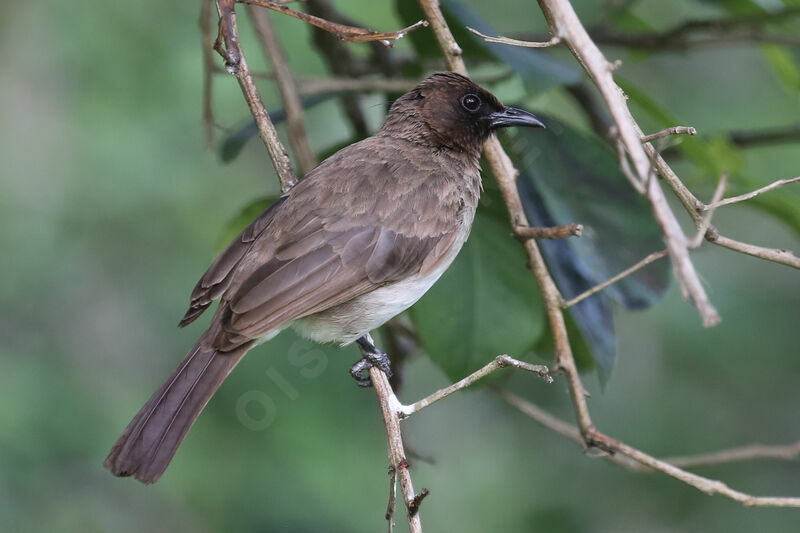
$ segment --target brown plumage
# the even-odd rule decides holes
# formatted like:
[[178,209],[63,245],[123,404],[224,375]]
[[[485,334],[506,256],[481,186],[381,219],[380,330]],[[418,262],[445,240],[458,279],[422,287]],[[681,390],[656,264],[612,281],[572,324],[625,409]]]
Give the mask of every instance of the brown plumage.
[[373,136],[343,149],[323,162],[247,227],[218,257],[196,285],[181,327],[193,322],[216,298],[221,300],[210,326],[178,367],[129,424],[104,463],[115,475],[131,475],[146,483],[154,482],[163,473],[193,421],[231,370],[252,346],[291,325],[308,337],[321,342],[352,343],[414,303],[450,265],[468,235],[480,194],[479,156],[481,144],[495,128],[510,125],[542,126],[530,113],[503,106],[493,95],[457,73],[436,73],[394,103],[381,129]]

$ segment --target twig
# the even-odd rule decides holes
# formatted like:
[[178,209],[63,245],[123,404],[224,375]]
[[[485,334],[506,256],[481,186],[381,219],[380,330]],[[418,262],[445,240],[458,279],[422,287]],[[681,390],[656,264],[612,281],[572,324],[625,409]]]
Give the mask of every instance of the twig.
[[230,73],[236,76],[252,115],[257,125],[261,138],[267,148],[281,184],[282,191],[286,192],[297,183],[297,178],[292,167],[290,159],[264,106],[263,102],[248,68],[241,46],[234,9],[235,0],[217,0],[217,7],[220,18],[219,25],[219,32],[213,48],[224,58],[226,66]]
[[390,482],[389,485],[389,495],[385,517],[388,523],[388,532],[392,533],[394,528],[393,516],[395,507],[396,497],[397,473],[396,469],[390,465],[388,469],[388,473]]
[[709,210],[739,202],[746,201],[771,190],[793,183],[800,182],[800,176],[792,178],[778,180],[762,188],[737,196],[716,201],[713,201],[709,204],[703,206],[702,210]]
[[655,133],[646,136],[641,139],[641,143],[645,143],[672,135],[696,135],[697,131],[694,127],[676,126],[674,127],[667,128]]
[[[368,371],[379,403],[387,436],[387,444],[390,472],[394,471],[399,479],[407,516],[411,533],[422,533],[422,528],[418,508],[412,513],[411,506],[416,496],[410,474],[408,470],[409,465],[405,453],[400,425],[400,417],[401,405],[394,393],[385,374],[380,369],[373,367]],[[387,518],[391,523],[391,516],[387,512]]]
[[247,9],[253,20],[255,29],[260,38],[265,54],[271,63],[286,114],[289,143],[297,159],[301,172],[305,175],[318,165],[316,158],[310,147],[305,127],[303,106],[300,100],[296,84],[288,64],[286,56],[280,44],[267,12],[263,10],[255,9],[250,4]]
[[536,42],[532,41],[524,41],[500,36],[496,37],[487,36],[475,29],[467,26],[466,29],[482,38],[487,42],[505,44],[522,47],[537,48],[547,48],[561,43],[560,37],[554,36],[547,41],[540,41]]
[[720,246],[745,254],[800,269],[800,258],[794,255],[791,251],[783,249],[768,248],[755,245],[749,244],[722,236],[714,226],[710,226],[705,235],[706,240]]
[[[732,489],[724,483],[691,473],[665,461],[658,459],[592,429],[590,444],[614,454],[606,458],[627,467],[626,462],[613,458],[622,456],[646,468],[664,473],[685,483],[709,495],[719,494],[741,503],[746,506],[800,507],[800,498],[790,497],[757,497]],[[497,391],[505,401],[533,419],[580,443],[585,442],[578,429],[553,417],[528,401],[507,391]],[[725,462],[716,457],[717,463]],[[756,454],[749,458],[756,458]]]
[[489,363],[480,369],[451,385],[439,390],[428,396],[408,406],[401,406],[399,412],[400,418],[406,418],[432,404],[458,391],[468,387],[477,381],[483,378],[497,370],[508,367],[512,367],[530,372],[543,380],[547,383],[552,383],[553,380],[546,365],[535,365],[515,359],[505,354],[496,357]]
[[294,10],[283,5],[264,0],[237,0],[241,2],[269,9],[291,16],[336,35],[341,40],[349,42],[361,42],[378,41],[387,46],[392,46],[391,41],[402,38],[409,32],[420,27],[427,26],[427,22],[423,20],[395,32],[379,32],[363,28],[339,24],[305,13]]
[[423,488],[419,494],[415,495],[410,504],[409,505],[409,512],[413,515],[417,514],[419,510],[421,504],[425,497],[427,497],[429,493],[429,489]]
[[517,237],[525,239],[561,239],[574,236],[581,237],[583,230],[583,224],[570,224],[548,227],[536,227],[520,226],[514,228],[514,232]]
[[668,255],[668,249],[656,252],[653,252],[632,266],[604,282],[597,285],[587,290],[564,303],[562,307],[565,309],[573,306],[581,301],[613,284],[637,271],[647,265],[655,261]]
[[694,249],[699,247],[711,223],[711,220],[716,210],[716,205],[724,194],[727,184],[728,174],[724,172],[721,176],[710,203],[715,206],[708,210],[707,214],[699,225],[695,237],[690,241],[689,246],[690,248]]
[[664,461],[682,468],[689,468],[701,466],[708,466],[759,459],[792,460],[800,457],[800,441],[787,445],[772,445],[756,444],[709,453],[690,456],[680,456],[664,458]]
[[608,106],[622,141],[640,180],[645,185],[654,215],[662,230],[683,296],[690,299],[700,313],[704,327],[709,327],[718,324],[721,318],[711,303],[689,256],[686,238],[672,212],[657,181],[646,178],[650,174],[651,160],[641,142],[642,135],[637,134],[637,128],[620,88],[614,82],[609,63],[591,39],[567,0],[539,0],[539,4],[550,26],[551,32],[564,40],[571,51],[595,82]]

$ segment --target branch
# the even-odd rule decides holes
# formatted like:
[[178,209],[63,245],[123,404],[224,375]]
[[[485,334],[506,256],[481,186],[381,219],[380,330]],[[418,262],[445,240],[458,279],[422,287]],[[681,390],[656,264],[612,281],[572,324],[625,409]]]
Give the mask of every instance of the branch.
[[202,40],[203,72],[203,112],[202,117],[204,128],[206,147],[210,149],[214,148],[216,144],[216,139],[214,133],[214,127],[215,121],[213,107],[213,75],[215,71],[214,58],[213,52],[214,40],[211,21],[213,0],[203,0],[199,22]]
[[535,365],[515,359],[507,355],[499,355],[489,363],[477,371],[469,375],[457,382],[449,386],[439,390],[428,396],[408,406],[402,406],[399,412],[400,418],[406,418],[432,404],[458,391],[468,387],[477,381],[498,370],[509,367],[520,369],[534,374],[543,380],[547,383],[552,383],[553,379],[549,374],[548,368],[543,365]]
[[641,139],[641,142],[645,143],[649,142],[672,135],[696,135],[697,131],[694,127],[677,126],[673,127],[667,128],[653,134],[645,136]]
[[573,306],[581,301],[611,285],[632,274],[647,265],[659,259],[668,255],[668,250],[661,250],[663,251],[653,252],[632,266],[620,273],[614,276],[608,280],[593,287],[563,303],[562,307],[566,309]]
[[[748,506],[793,507],[800,507],[800,498],[788,497],[758,497],[732,489],[724,483],[688,472],[664,460],[660,460],[630,446],[609,437],[593,429],[591,436],[591,444],[598,446],[611,454],[607,458],[613,462],[637,470],[653,470],[661,472],[692,486],[709,495],[719,494]],[[762,457],[793,458],[800,453],[800,442],[784,447],[764,447],[760,445],[699,456],[678,459],[693,466],[747,460]],[[505,401],[541,424],[583,445],[584,441],[578,428],[553,417],[537,406],[510,392],[502,390],[497,390],[498,395]]]
[[[419,501],[414,491],[413,485],[409,471],[409,464],[406,458],[400,426],[400,419],[401,405],[394,393],[385,374],[379,368],[373,367],[368,370],[380,407],[387,436],[387,442],[390,476],[394,479],[399,479],[407,516],[411,533],[422,533],[422,528],[419,512]],[[392,498],[390,496],[387,518],[391,526],[393,506]],[[371,343],[372,338],[368,336]],[[426,493],[428,489],[423,489]]]
[[705,327],[716,325],[721,319],[711,303],[689,257],[686,238],[672,212],[657,181],[649,179],[651,159],[641,143],[642,136],[627,106],[623,93],[613,80],[611,65],[590,38],[571,6],[567,0],[538,0],[554,35],[561,37],[598,87],[609,109],[622,142],[630,158],[640,182],[646,189],[654,215],[662,230],[683,296],[690,299],[698,309]]
[[573,236],[578,237],[582,236],[583,228],[583,224],[570,224],[548,227],[534,227],[520,226],[513,228],[516,236],[522,239],[561,239]]
[[265,0],[236,0],[236,1],[277,11],[295,18],[334,34],[339,40],[350,42],[363,42],[378,41],[387,46],[392,46],[391,41],[402,38],[409,32],[420,27],[428,26],[425,21],[420,21],[410,26],[394,32],[380,32],[358,27],[335,23],[316,16],[294,10],[283,5]]
[[748,255],[800,269],[800,259],[789,250],[769,248],[759,246],[745,243],[722,236],[715,227],[710,226],[705,235],[706,240],[717,245]]
[[286,114],[289,143],[297,159],[301,172],[305,175],[317,166],[317,160],[310,147],[305,127],[303,107],[298,94],[297,85],[292,74],[285,54],[279,42],[267,12],[263,10],[253,9],[253,6],[247,6],[254,23],[255,29],[260,38],[265,54],[271,63]]
[[766,186],[751,192],[725,199],[705,205],[702,209],[705,210],[715,209],[722,206],[748,200],[766,192],[792,183],[800,182],[800,176],[792,178],[778,180]]
[[490,43],[496,43],[522,47],[537,48],[547,48],[561,43],[561,40],[557,35],[546,41],[535,42],[518,40],[505,37],[492,37],[485,35],[477,30],[468,26],[467,25],[466,29]]

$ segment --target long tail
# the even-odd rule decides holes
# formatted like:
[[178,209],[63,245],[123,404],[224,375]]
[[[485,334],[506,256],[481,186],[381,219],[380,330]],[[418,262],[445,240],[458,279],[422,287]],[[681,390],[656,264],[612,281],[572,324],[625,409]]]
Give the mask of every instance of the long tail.
[[229,352],[219,352],[211,346],[208,332],[198,342],[164,383],[153,395],[129,424],[115,444],[104,462],[104,466],[117,476],[131,476],[145,483],[152,483],[159,479],[167,467],[192,424],[223,381],[250,348],[250,342]]

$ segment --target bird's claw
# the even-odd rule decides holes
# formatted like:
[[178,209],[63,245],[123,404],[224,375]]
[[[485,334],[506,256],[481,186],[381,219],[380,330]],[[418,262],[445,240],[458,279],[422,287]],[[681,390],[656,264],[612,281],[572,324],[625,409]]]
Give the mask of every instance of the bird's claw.
[[383,372],[387,377],[391,377],[392,373],[388,356],[382,351],[376,349],[373,351],[364,351],[364,357],[354,364],[350,369],[350,373],[360,387],[370,387],[372,384],[369,374],[369,369],[373,367],[377,368]]

